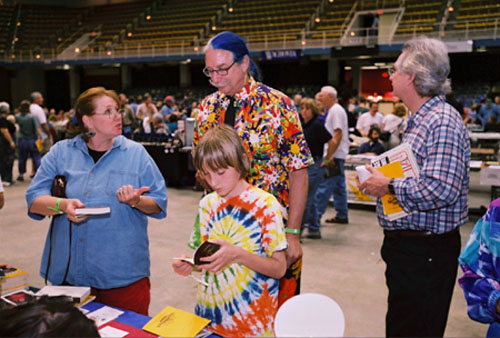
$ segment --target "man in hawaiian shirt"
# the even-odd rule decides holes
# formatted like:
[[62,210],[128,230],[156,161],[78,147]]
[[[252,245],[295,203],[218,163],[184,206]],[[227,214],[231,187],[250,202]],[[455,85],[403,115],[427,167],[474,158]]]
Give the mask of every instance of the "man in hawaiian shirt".
[[287,254],[288,270],[280,282],[279,304],[300,292],[300,279],[302,250],[299,239],[301,221],[307,197],[307,168],[313,161],[304,137],[298,114],[290,98],[282,93],[259,82],[260,74],[258,68],[250,57],[245,41],[239,36],[230,32],[222,32],[211,39],[205,48],[205,67],[203,71],[213,86],[217,87],[218,91],[208,96],[201,102],[196,122],[193,142],[195,146],[206,130],[223,123],[232,125],[241,137],[251,160],[251,165],[248,182],[274,195],[282,205],[288,245]]

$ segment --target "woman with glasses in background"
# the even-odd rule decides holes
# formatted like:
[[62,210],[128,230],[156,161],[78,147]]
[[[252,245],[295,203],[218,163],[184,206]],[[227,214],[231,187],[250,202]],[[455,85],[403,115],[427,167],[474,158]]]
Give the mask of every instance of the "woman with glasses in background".
[[[78,286],[90,286],[98,302],[130,310],[147,315],[150,299],[150,262],[147,230],[148,216],[160,219],[166,217],[167,196],[165,182],[156,164],[141,145],[122,136],[122,124],[119,99],[115,92],[101,87],[87,89],[77,100],[75,110],[81,134],[71,139],[61,141],[54,145],[46,156],[26,194],[29,216],[39,221],[46,216],[54,216],[46,241],[41,264],[41,275],[55,285],[66,284]],[[78,208],[109,207],[111,212],[100,215],[80,217],[75,213]],[[54,196],[52,186],[55,176],[60,180],[66,180],[65,191]]]

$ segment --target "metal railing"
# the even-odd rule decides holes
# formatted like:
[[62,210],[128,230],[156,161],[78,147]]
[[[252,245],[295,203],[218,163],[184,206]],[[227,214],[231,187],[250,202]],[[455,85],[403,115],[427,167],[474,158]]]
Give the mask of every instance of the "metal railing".
[[[453,28],[445,31],[440,23],[429,24],[425,23],[412,25],[399,25],[394,35],[386,41],[381,37],[370,35],[369,29],[353,29],[346,33],[349,38],[341,39],[345,32],[341,30],[298,32],[283,34],[250,34],[244,35],[251,51],[294,49],[329,49],[333,47],[373,45],[373,38],[377,39],[375,43],[387,45],[400,44],[414,37],[423,34],[429,37],[434,37],[446,41],[461,41],[479,39],[499,39],[500,20],[496,18],[491,20],[477,20],[448,22],[447,26]],[[83,62],[103,59],[107,60],[120,59],[126,59],[194,56],[202,54],[202,47],[206,44],[208,39],[191,40],[156,40],[154,45],[139,44],[131,46],[124,44],[115,46],[115,49],[107,49],[75,51],[75,53],[62,60],[57,58],[58,54],[55,49],[47,49],[23,51],[15,55],[6,53],[1,61],[8,63],[25,62],[42,62],[48,64],[56,60],[61,61]]]

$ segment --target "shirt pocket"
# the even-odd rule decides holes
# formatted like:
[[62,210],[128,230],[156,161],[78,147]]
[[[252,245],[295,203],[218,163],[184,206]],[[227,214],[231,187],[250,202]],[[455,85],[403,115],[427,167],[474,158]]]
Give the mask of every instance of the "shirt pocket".
[[118,189],[125,185],[132,185],[135,189],[139,188],[138,185],[138,176],[136,173],[127,171],[119,170],[111,170],[109,173],[108,180],[106,186],[106,194],[109,196],[115,196]]

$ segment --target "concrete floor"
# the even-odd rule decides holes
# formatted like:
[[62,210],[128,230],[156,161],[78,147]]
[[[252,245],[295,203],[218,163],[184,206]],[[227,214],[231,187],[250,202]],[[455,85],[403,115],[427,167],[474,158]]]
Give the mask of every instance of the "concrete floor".
[[[381,337],[385,335],[385,319],[387,292],[384,275],[385,265],[380,256],[380,251],[383,235],[373,211],[351,209],[349,217],[350,225],[325,225],[322,230],[323,239],[317,240],[303,239],[304,261],[302,280],[302,293],[311,292],[324,294],[336,300],[343,310],[346,320],[345,336],[358,337]],[[193,311],[196,295],[196,280],[176,275],[171,268],[172,258],[182,253],[191,254],[186,245],[196,213],[197,204],[201,195],[188,188],[184,189],[168,188],[168,214],[165,220],[150,219],[149,228],[150,247],[152,264],[151,268],[152,298],[149,315],[155,315],[163,308],[169,305],[188,311]],[[0,247],[0,262],[14,265],[29,271],[29,284],[38,287],[43,286],[43,281],[39,274],[40,257],[50,220],[34,221],[27,216],[24,194],[29,184],[29,178],[24,182],[18,182],[12,186],[5,188],[5,206],[0,212],[0,235],[2,239]],[[488,326],[473,321],[466,315],[466,306],[462,291],[457,283],[453,298],[445,337],[484,337]],[[471,194],[471,206],[488,205],[489,193],[487,189],[481,188]],[[474,223],[470,222],[462,228],[462,242],[466,241]],[[329,206],[325,217],[333,217],[333,209]]]

